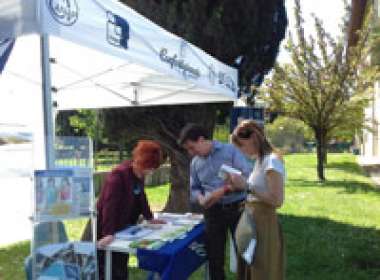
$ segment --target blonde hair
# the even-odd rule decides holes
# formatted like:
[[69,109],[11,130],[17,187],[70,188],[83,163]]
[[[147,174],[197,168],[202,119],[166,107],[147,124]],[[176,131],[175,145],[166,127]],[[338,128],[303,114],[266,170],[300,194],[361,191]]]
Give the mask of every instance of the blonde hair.
[[256,137],[255,139],[258,147],[258,158],[261,163],[264,157],[264,156],[272,153],[276,153],[281,160],[281,155],[271,144],[266,137],[263,128],[259,125],[253,120],[244,120],[235,128],[231,136],[231,142],[237,146],[241,145],[239,139],[246,139],[250,138],[253,133]]

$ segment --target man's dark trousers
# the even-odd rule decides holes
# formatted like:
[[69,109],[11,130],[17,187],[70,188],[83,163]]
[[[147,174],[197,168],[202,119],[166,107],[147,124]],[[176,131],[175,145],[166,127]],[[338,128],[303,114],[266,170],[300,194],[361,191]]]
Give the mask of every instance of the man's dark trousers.
[[205,220],[206,242],[206,246],[209,262],[210,280],[225,280],[224,268],[227,233],[229,230],[233,238],[233,236],[243,208],[241,200],[240,202],[235,202],[228,204],[216,204],[204,211]]

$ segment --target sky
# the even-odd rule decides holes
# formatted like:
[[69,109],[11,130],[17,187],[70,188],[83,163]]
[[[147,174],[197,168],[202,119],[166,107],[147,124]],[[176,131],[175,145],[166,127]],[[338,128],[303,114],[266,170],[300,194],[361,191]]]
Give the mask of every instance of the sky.
[[[344,7],[343,0],[300,0],[301,8],[305,22],[304,25],[305,32],[307,35],[315,32],[313,19],[311,15],[313,13],[322,20],[325,28],[331,35],[335,36],[340,33],[339,24],[341,24],[341,19],[344,14]],[[294,0],[285,0],[288,18],[289,23],[287,33],[290,31],[294,34],[295,19],[294,16]],[[283,47],[287,39],[286,37],[282,43],[282,47],[279,54],[278,59],[279,63],[289,62],[290,60],[289,56]]]

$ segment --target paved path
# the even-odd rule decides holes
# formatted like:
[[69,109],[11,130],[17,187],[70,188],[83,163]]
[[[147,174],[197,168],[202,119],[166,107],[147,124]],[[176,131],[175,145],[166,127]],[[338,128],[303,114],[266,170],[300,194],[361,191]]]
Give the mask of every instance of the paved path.
[[0,236],[0,247],[6,245],[31,238],[31,224],[29,218],[32,212],[32,185],[31,174],[32,158],[31,145],[22,145],[10,145],[0,146],[0,221],[1,225]]
[[369,174],[373,182],[374,182],[377,189],[380,189],[380,172],[369,172]]

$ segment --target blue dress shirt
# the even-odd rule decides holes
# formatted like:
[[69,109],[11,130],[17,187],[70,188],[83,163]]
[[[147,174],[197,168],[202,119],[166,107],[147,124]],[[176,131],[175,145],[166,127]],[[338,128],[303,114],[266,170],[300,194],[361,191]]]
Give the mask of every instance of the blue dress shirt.
[[[203,194],[206,192],[211,192],[225,185],[224,180],[217,176],[221,165],[225,164],[241,171],[243,176],[247,179],[252,169],[251,164],[247,161],[245,157],[237,148],[230,144],[221,143],[217,141],[212,141],[212,148],[210,152],[207,156],[195,156],[192,160],[190,170],[190,196],[192,202],[197,202],[197,198],[199,194]],[[219,203],[226,204],[242,200],[246,198],[246,191],[240,192],[233,192],[223,197]]]

